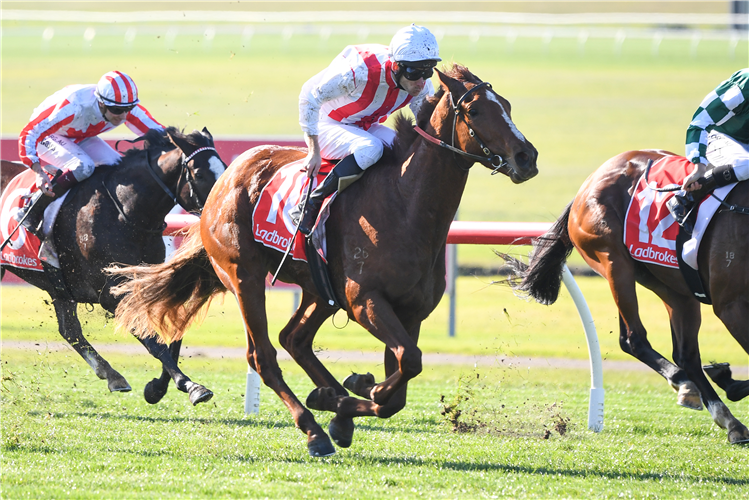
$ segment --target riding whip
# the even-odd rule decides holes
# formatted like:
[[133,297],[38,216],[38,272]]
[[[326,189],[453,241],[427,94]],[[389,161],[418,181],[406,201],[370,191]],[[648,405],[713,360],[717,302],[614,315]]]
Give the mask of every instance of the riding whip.
[[305,208],[311,194],[312,188],[312,180],[314,179],[310,178],[306,197],[304,201],[299,219],[294,232],[290,240],[286,250],[282,259],[277,269],[272,278],[271,282],[271,286],[274,285],[287,257],[289,255],[303,218]]

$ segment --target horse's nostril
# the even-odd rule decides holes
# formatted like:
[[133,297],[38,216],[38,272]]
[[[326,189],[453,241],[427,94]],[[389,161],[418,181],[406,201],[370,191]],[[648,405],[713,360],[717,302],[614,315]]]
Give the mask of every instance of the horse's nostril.
[[524,168],[528,166],[530,162],[530,156],[525,152],[520,152],[515,155],[515,162],[518,167]]

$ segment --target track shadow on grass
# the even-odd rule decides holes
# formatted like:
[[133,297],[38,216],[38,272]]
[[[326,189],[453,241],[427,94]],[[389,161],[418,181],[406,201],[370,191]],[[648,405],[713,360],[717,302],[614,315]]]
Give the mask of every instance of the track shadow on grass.
[[392,457],[362,459],[374,463],[379,463],[387,467],[393,467],[394,464],[452,470],[460,472],[493,471],[547,476],[551,477],[566,476],[573,478],[598,478],[610,480],[617,480],[628,479],[640,481],[644,480],[661,481],[668,479],[683,481],[687,479],[693,482],[709,484],[713,483],[735,486],[749,486],[749,480],[739,479],[729,477],[685,475],[665,472],[631,473],[622,471],[598,472],[576,469],[563,469],[544,467],[526,467],[510,465],[467,462],[442,462],[438,460],[428,460]]

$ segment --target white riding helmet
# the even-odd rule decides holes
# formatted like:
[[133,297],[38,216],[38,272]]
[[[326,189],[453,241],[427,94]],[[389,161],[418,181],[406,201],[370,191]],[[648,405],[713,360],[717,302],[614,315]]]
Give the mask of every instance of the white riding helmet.
[[123,107],[134,106],[139,103],[138,92],[137,87],[134,82],[127,74],[117,71],[111,71],[102,76],[97,85],[95,94],[99,101],[107,106],[121,106]]
[[392,60],[398,62],[413,62],[430,60],[435,62],[440,61],[438,44],[436,38],[427,28],[411,24],[411,25],[401,29],[393,37],[389,49],[389,55]]

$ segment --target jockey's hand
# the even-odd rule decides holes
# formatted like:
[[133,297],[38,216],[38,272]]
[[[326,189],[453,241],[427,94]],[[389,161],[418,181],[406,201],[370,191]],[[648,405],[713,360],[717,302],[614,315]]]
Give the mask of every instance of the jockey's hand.
[[702,187],[700,183],[696,181],[705,175],[708,166],[702,163],[697,163],[694,167],[693,171],[686,177],[681,188],[689,192],[697,190]]
[[319,144],[318,141],[317,136],[305,135],[305,139],[308,146],[308,153],[303,164],[303,170],[307,172],[307,177],[311,179],[315,177],[320,170],[322,162]]
[[46,173],[41,167],[40,163],[37,162],[32,165],[31,169],[35,172],[37,177],[36,181],[36,185],[39,190],[41,190],[44,195],[53,197],[54,195],[49,177]]

